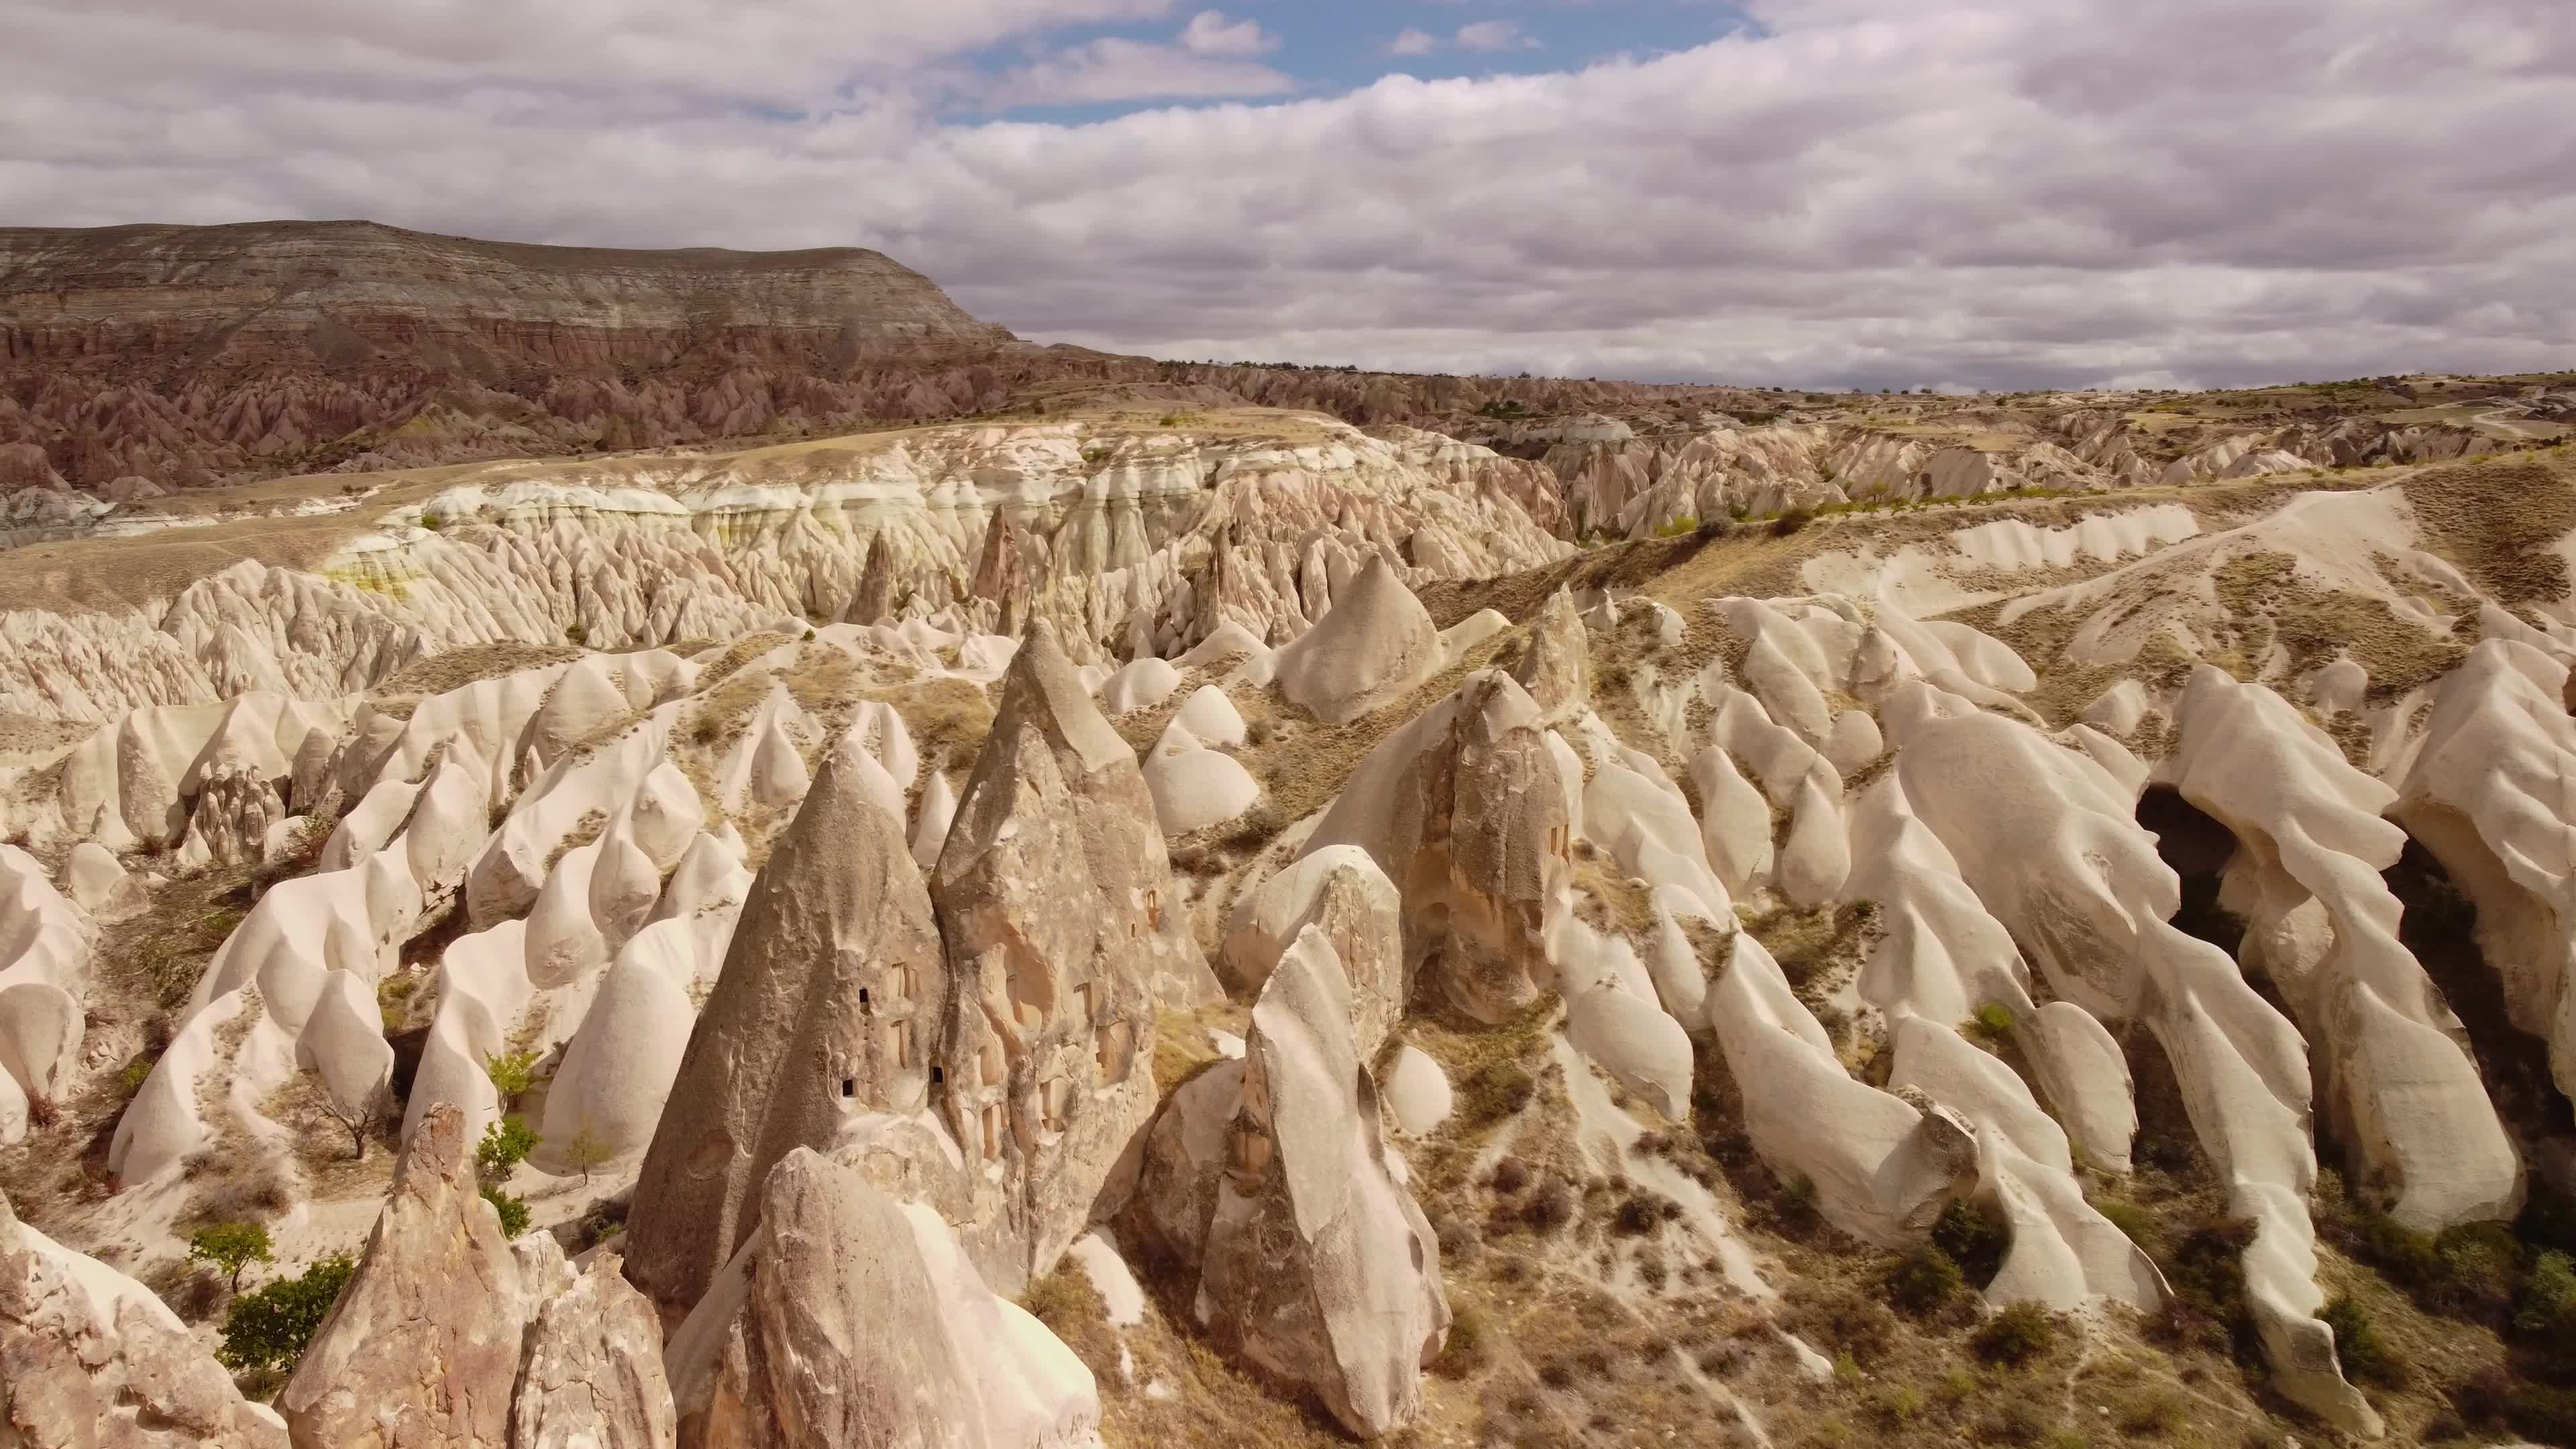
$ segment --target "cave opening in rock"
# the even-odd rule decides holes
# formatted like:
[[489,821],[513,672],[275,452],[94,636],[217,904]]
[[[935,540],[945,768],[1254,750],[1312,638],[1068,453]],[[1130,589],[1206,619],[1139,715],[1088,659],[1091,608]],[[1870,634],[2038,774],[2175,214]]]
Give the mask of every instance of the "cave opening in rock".
[[2503,977],[2485,958],[2476,936],[2477,911],[2431,851],[2410,837],[2398,862],[2382,875],[2403,906],[2399,935],[2467,1031],[2472,1055],[2489,1094],[2510,1131],[2526,1143],[2576,1134],[2576,1110],[2553,1083],[2546,1040],[2514,1026],[2508,1013]]
[[2141,794],[2135,813],[2138,823],[2156,837],[2159,855],[2181,880],[2181,908],[2171,923],[2179,930],[2213,944],[2235,958],[2244,932],[2244,924],[2218,907],[2220,876],[2238,848],[2238,841],[2228,826],[2190,802],[2171,786],[2152,785]]

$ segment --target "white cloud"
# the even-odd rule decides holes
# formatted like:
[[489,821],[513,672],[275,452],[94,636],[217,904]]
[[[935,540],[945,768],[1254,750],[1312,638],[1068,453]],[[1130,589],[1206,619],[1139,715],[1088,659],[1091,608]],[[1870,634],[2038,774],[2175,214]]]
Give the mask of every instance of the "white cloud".
[[1759,30],[1661,58],[1560,73],[1429,82],[1396,75],[1342,96],[1137,112],[1088,126],[942,120],[940,97],[990,94],[967,58],[996,42],[1028,46],[1011,101],[1277,95],[1290,80],[1257,61],[1054,29],[1090,21],[1194,26],[1179,6],[1147,0],[780,0],[752,8],[694,0],[532,9],[492,1],[16,0],[0,66],[0,192],[13,225],[361,216],[443,232],[600,245],[877,245],[942,281],[971,309],[1031,337],[1167,355],[1794,383],[2041,385],[2155,376],[2209,382],[2569,365],[2576,335],[2576,137],[2564,123],[2576,69],[2576,7],[2535,0],[1957,0],[1755,0]]
[[1455,43],[1464,49],[1489,52],[1513,50],[1534,50],[1540,48],[1538,41],[1523,32],[1518,22],[1507,20],[1485,20],[1462,25],[1455,34]]
[[994,80],[980,92],[991,109],[1156,100],[1237,98],[1280,95],[1295,90],[1293,78],[1259,63],[1194,52],[1182,46],[1153,44],[1116,37],[1104,37],[1054,53]]
[[1218,10],[1205,10],[1191,19],[1179,37],[1181,47],[1195,55],[1215,57],[1241,58],[1262,54],[1276,48],[1279,42],[1252,19],[1233,21]]
[[1386,53],[1391,56],[1420,56],[1432,52],[1439,43],[1435,37],[1421,30],[1408,28],[1397,35],[1386,47]]

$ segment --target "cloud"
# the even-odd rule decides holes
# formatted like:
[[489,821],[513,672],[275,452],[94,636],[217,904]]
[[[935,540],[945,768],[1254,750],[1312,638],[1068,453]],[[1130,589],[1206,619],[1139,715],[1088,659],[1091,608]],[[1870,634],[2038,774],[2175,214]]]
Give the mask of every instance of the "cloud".
[[1232,21],[1217,9],[1199,12],[1191,19],[1179,37],[1181,47],[1194,55],[1216,57],[1239,58],[1262,54],[1277,48],[1279,42],[1253,20]]
[[1195,50],[1187,45],[1162,45],[1115,37],[1103,37],[1060,51],[996,79],[980,89],[985,104],[992,109],[1157,100],[1256,97],[1284,94],[1296,88],[1293,78],[1260,64]]
[[[0,62],[0,194],[12,225],[363,216],[441,232],[596,245],[878,246],[939,279],[969,308],[1028,337],[1164,355],[1793,384],[2041,386],[2153,377],[2217,384],[2435,369],[2479,372],[2569,366],[2576,349],[2576,137],[2563,122],[2576,71],[2576,8],[2537,0],[1956,0],[1754,0],[1749,30],[1652,60],[1440,82],[1393,75],[1343,94],[1142,110],[1079,126],[957,116],[942,107],[1287,95],[1294,81],[1255,58],[1190,50],[1198,12],[1151,0],[779,0],[756,8],[689,0],[530,9],[497,1],[17,0]],[[1007,96],[974,64],[998,46],[1015,59]],[[1160,25],[1168,44],[1098,33]]]
[[1386,53],[1391,56],[1418,56],[1427,54],[1434,50],[1439,43],[1435,37],[1421,30],[1408,28],[1397,35],[1386,47]]
[[1455,34],[1455,43],[1463,49],[1488,52],[1515,50],[1534,50],[1540,48],[1539,42],[1523,32],[1518,22],[1506,20],[1488,20],[1463,24]]

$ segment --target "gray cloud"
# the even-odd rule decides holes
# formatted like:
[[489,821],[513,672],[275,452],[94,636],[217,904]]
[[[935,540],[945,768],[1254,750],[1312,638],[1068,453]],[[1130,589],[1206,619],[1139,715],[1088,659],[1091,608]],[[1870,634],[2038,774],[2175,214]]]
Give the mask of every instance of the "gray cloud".
[[[1268,94],[1289,85],[1243,20],[1166,0],[643,1],[615,8],[398,0],[357,8],[307,0],[4,0],[12,43],[0,57],[0,220],[41,225],[359,215],[432,230],[592,245],[878,245],[935,276],[976,312],[1033,337],[1165,355],[1757,382],[2022,386],[2134,379],[2235,383],[2424,368],[2498,370],[2576,365],[2576,8],[2557,0],[1965,0],[1760,0],[1758,30],[1668,57],[1545,75],[1431,82],[1396,76],[1338,97],[1146,110],[1083,126],[961,119],[950,107],[991,103],[996,74],[967,62],[993,45],[1020,47],[1000,84],[1015,104]],[[1153,23],[1163,42],[1085,40],[1083,24]]]

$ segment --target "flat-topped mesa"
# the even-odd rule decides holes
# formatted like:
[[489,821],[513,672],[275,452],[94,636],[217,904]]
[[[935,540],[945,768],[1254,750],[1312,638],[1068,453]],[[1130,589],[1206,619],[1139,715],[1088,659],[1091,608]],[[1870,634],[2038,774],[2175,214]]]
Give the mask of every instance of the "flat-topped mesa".
[[942,1056],[948,973],[928,891],[905,841],[902,822],[868,797],[860,761],[834,752],[752,886],[713,993],[696,1023],[639,1177],[627,1239],[627,1275],[667,1312],[692,1305],[754,1226],[757,1194],[771,1167],[797,1146],[828,1147],[859,1114],[921,1111]]
[[391,359],[494,377],[513,364],[597,367],[663,364],[696,352],[845,362],[932,349],[992,349],[1014,341],[1005,330],[974,321],[926,278],[878,253],[852,247],[757,253],[708,248],[652,251],[531,245],[420,233],[364,221],[283,222],[207,226],[137,225],[101,228],[0,228],[0,276],[7,277],[0,355],[15,361],[121,353],[141,360],[354,366]]
[[1146,787],[1133,753],[1094,705],[1048,624],[1033,624],[1007,674],[997,718],[958,806],[930,885],[954,980],[939,1042],[944,1079],[938,1105],[974,1171],[974,1221],[960,1227],[967,1251],[996,1290],[1009,1293],[1054,1262],[1081,1231],[1112,1166],[1155,1107],[1151,1060],[1156,1006],[1203,1003],[1219,995],[1213,974],[1190,936]]

